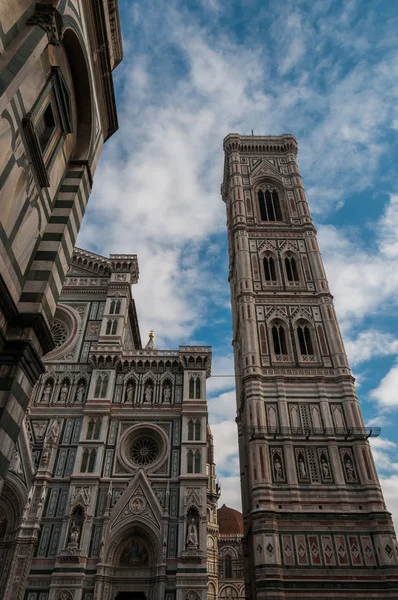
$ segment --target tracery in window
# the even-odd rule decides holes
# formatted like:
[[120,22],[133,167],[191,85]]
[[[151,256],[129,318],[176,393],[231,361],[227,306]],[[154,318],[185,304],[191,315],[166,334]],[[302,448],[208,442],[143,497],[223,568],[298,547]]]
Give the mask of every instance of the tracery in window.
[[270,256],[266,256],[263,260],[264,272],[265,280],[268,282],[275,282],[277,281],[276,270],[275,262],[274,258]]
[[286,274],[288,282],[298,282],[299,280],[299,275],[296,260],[295,258],[291,256],[287,256],[285,259],[285,264]]
[[264,191],[259,189],[258,193],[258,199],[259,205],[260,217],[262,221],[282,221],[282,216],[278,192],[275,189],[271,191],[269,190]]
[[232,578],[232,559],[230,554],[226,554],[224,558],[224,574],[225,578],[229,579]]
[[308,326],[304,325],[304,326],[299,325],[297,328],[297,335],[299,343],[300,351],[302,356],[310,355],[314,355],[313,342],[312,344],[311,334]]
[[282,324],[275,324],[272,328],[272,336],[274,352],[275,356],[282,355],[287,355],[288,353],[287,351],[286,334],[285,330]]

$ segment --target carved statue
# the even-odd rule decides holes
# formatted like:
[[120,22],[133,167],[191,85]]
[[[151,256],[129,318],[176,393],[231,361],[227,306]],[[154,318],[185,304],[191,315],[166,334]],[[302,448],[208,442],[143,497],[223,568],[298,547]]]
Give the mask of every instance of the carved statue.
[[69,390],[69,386],[67,382],[65,380],[62,384],[59,396],[59,402],[66,402],[67,400]]
[[164,403],[170,403],[171,397],[171,392],[170,385],[166,385],[163,392],[163,399]]
[[50,382],[47,382],[44,388],[42,395],[41,401],[44,403],[50,403],[51,396],[52,392],[52,386]]
[[133,403],[134,393],[134,386],[131,381],[129,383],[126,389],[125,398],[125,403]]
[[152,401],[153,392],[151,387],[149,386],[147,386],[145,390],[144,397],[145,395],[145,402],[149,403],[149,405]]
[[75,402],[82,403],[84,402],[85,394],[85,386],[86,388],[84,381],[81,381],[78,386],[75,396]]
[[194,548],[198,548],[198,537],[197,526],[196,526],[194,518],[191,518],[190,522],[188,526],[187,535],[187,547]]
[[275,455],[274,462],[274,468],[275,478],[278,482],[279,481],[283,480],[283,472],[282,465],[280,461],[280,459],[278,455]]
[[355,479],[355,473],[353,465],[351,459],[348,457],[345,462],[345,466],[347,478],[348,481],[354,481]]
[[299,477],[302,478],[306,478],[307,476],[305,465],[303,458],[300,454],[298,460],[298,465]]
[[321,466],[323,477],[325,480],[330,479],[330,468],[326,460],[322,460],[321,462]]
[[80,529],[76,522],[73,522],[69,534],[68,543],[68,547],[77,547],[80,536]]

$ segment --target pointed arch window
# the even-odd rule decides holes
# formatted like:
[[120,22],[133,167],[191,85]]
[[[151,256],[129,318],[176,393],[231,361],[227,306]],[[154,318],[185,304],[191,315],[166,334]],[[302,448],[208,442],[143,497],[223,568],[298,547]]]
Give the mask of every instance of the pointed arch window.
[[308,326],[301,326],[301,325],[297,327],[297,333],[301,355],[314,355],[314,350],[310,330]]
[[120,314],[121,306],[121,301],[120,299],[118,300],[117,301],[115,305],[115,314]]
[[298,282],[299,280],[299,276],[296,259],[291,256],[289,256],[285,258],[285,264],[287,279],[290,282]]
[[105,398],[107,394],[109,379],[108,375],[105,375],[102,380],[101,387],[101,398]]
[[230,554],[226,554],[224,560],[224,574],[225,578],[230,579],[232,578],[232,559]]
[[87,448],[83,450],[82,460],[81,467],[81,472],[86,472],[89,458],[90,451]]
[[97,419],[95,423],[93,434],[93,438],[95,439],[99,439],[100,435],[101,427],[101,419]]
[[267,190],[265,192],[262,190],[258,190],[258,201],[259,205],[260,217],[262,221],[282,221],[282,215],[280,206],[280,202],[278,192],[275,190],[271,191]]
[[112,329],[112,335],[115,335],[117,332],[117,328],[118,322],[115,318],[115,320],[113,320]]
[[201,454],[199,450],[197,450],[195,451],[194,464],[194,472],[197,473],[201,473]]
[[277,324],[272,327],[272,334],[273,346],[275,355],[286,355],[289,353],[287,352],[286,333],[284,328],[281,324]]
[[112,324],[112,320],[109,319],[107,323],[106,331],[106,335],[110,335],[111,333]]
[[270,256],[266,256],[263,260],[264,271],[265,279],[268,282],[273,282],[277,281],[276,272],[275,262],[274,258]]
[[195,421],[195,440],[197,441],[201,439],[201,423],[199,419]]
[[88,471],[89,473],[93,473],[95,468],[96,457],[97,451],[96,453],[96,449],[91,449],[88,466]]
[[194,461],[194,454],[192,450],[190,450],[188,451],[187,460],[187,472],[189,473],[193,473]]
[[93,435],[95,421],[92,417],[89,421],[87,431],[87,439],[92,439]]
[[194,423],[192,419],[190,419],[188,423],[188,440],[192,441],[193,439],[194,441]]
[[191,377],[189,383],[189,399],[194,399],[195,383],[194,379],[195,378]]
[[101,389],[102,379],[101,375],[98,375],[96,381],[96,383],[94,395],[95,398],[99,398],[100,396]]
[[201,382],[200,377],[197,377],[195,386],[196,394],[196,399],[200,399],[201,395]]
[[110,306],[110,314],[114,314],[115,312],[115,300],[112,300]]

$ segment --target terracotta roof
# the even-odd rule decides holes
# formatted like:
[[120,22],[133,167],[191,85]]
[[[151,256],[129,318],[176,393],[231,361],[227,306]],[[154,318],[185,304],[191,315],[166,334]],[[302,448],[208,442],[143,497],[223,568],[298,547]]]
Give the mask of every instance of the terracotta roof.
[[243,535],[243,519],[242,514],[238,511],[234,509],[228,507],[224,504],[217,512],[218,521],[220,534],[239,534]]

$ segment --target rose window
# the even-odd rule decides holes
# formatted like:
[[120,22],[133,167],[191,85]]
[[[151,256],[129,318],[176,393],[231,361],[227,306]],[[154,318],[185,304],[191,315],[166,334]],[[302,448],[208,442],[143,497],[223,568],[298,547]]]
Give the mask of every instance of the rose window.
[[58,320],[54,320],[51,328],[51,332],[56,349],[61,346],[65,343],[69,336],[69,332],[66,326],[63,322]]
[[146,436],[141,436],[134,440],[131,446],[131,457],[134,463],[141,466],[145,466],[150,464],[154,462],[158,457],[159,453],[159,447],[157,442],[153,438]]

